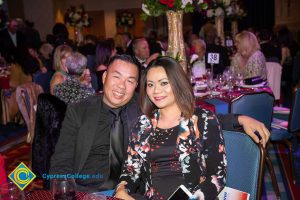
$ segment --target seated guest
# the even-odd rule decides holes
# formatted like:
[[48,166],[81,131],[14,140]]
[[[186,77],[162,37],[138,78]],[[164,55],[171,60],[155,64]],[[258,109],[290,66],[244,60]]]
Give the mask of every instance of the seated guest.
[[167,57],[161,57],[149,64],[141,79],[140,88],[140,106],[144,114],[138,118],[138,120],[131,131],[127,152],[128,156],[125,159],[118,186],[116,190],[116,197],[123,199],[132,199],[138,197],[137,191],[142,191],[142,195],[147,199],[166,199],[183,183],[197,199],[215,199],[225,185],[226,179],[226,159],[224,142],[222,128],[227,129],[225,126],[233,123],[233,119],[224,125],[214,114],[207,110],[203,109],[194,110],[194,105],[195,101],[192,88],[189,81],[182,68],[173,58]]
[[[135,89],[138,84],[138,68],[130,56],[126,55],[117,55],[111,58],[107,71],[103,74],[104,87],[103,94],[95,96],[85,99],[77,104],[72,104],[68,105],[65,118],[60,132],[60,136],[51,160],[50,174],[67,174],[71,173],[88,174],[93,178],[85,179],[76,178],[77,190],[94,192],[95,191],[113,189],[116,187],[121,171],[123,156],[125,158],[130,132],[137,118],[141,114],[136,96],[134,94]],[[254,133],[256,130],[260,135],[262,144],[265,145],[270,134],[263,124],[251,118],[244,116],[239,116],[227,115],[219,119],[222,124],[228,128],[233,127],[236,122],[244,127],[245,131],[249,135],[257,142],[259,142],[258,138]],[[102,176],[92,176],[100,174]],[[120,111],[119,115],[115,112]]]
[[258,76],[262,78],[264,81],[267,77],[266,70],[266,62],[265,58],[263,54],[260,50],[260,46],[256,37],[254,34],[248,31],[243,31],[235,36],[235,43],[237,50],[237,52],[232,59],[231,68],[234,74],[240,73],[242,74],[244,78],[250,78]]
[[272,37],[271,36],[271,31],[267,30],[268,29],[264,29],[259,32],[258,36],[260,43],[261,51],[264,55],[266,59],[266,62],[275,62],[280,63],[281,57],[281,53],[280,48],[276,47],[271,41]]
[[80,82],[80,78],[84,71],[86,67],[87,60],[86,57],[79,53],[75,52],[68,56],[66,60],[65,65],[68,71],[68,75],[66,76],[66,80],[62,83],[54,87],[54,95],[56,96],[67,104],[74,103],[78,102],[86,98],[95,94],[95,92],[91,85],[86,85]]
[[53,96],[54,94],[53,90],[55,86],[64,82],[65,81],[68,74],[67,74],[68,72],[66,67],[65,64],[66,59],[72,52],[73,51],[71,47],[67,45],[61,45],[57,46],[54,53],[53,62],[55,71],[56,71],[52,77],[51,81],[50,82],[50,92]]
[[192,75],[196,78],[202,77],[206,72],[205,56],[206,46],[205,42],[201,39],[197,39],[192,41],[192,45],[191,46],[194,52],[194,53],[191,57],[190,63],[192,68],[191,69]]

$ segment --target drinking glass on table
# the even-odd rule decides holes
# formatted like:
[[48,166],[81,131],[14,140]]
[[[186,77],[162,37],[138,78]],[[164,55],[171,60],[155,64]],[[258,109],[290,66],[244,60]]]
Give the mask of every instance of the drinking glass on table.
[[215,80],[211,78],[212,79],[208,79],[207,82],[207,87],[209,91],[210,95],[210,98],[213,98],[213,90],[216,86],[216,84]]
[[244,78],[242,74],[240,73],[239,72],[236,76],[236,85],[238,86],[238,90],[240,90],[240,88],[243,84],[244,82]]
[[0,199],[3,200],[25,200],[25,196],[23,191],[18,188],[13,182],[9,181],[8,182],[1,185],[0,188]]
[[52,181],[52,185],[53,199],[56,200],[76,200],[76,195],[75,190],[76,192],[76,187],[75,180],[71,178],[60,178],[58,179],[53,179]]

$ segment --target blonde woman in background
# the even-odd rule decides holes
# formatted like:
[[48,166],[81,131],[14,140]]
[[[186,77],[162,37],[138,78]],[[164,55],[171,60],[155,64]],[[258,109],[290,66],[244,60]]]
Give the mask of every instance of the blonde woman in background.
[[260,46],[256,37],[254,34],[248,31],[243,31],[235,36],[235,44],[237,49],[237,53],[233,57],[231,65],[231,69],[235,75],[239,73],[243,75],[244,79],[258,76],[262,78],[264,81],[266,78],[266,62],[265,58],[263,54],[260,50]]
[[55,50],[54,54],[53,63],[55,71],[56,71],[53,76],[50,83],[50,93],[54,95],[53,90],[55,86],[62,83],[66,80],[68,71],[65,65],[66,58],[70,55],[73,51],[71,47],[67,45],[59,45]]

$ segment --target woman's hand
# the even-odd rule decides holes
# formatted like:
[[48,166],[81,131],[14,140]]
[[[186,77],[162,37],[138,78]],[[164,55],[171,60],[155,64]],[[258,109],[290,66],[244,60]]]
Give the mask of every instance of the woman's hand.
[[[256,143],[261,142],[264,148],[266,146],[266,142],[267,143],[270,136],[270,132],[269,131],[265,126],[264,124],[258,121],[253,118],[243,115],[242,115],[238,117],[239,124],[243,126],[244,130],[248,136],[249,135]],[[258,137],[258,136],[254,133],[256,132],[260,135],[261,139],[260,141]]]
[[91,77],[89,69],[85,69],[80,77],[80,82],[85,85],[87,86],[91,86]]

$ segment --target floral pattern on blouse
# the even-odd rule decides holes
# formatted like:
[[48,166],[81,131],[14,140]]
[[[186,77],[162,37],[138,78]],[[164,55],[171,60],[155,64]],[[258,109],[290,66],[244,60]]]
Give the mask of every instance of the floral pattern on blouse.
[[85,85],[81,84],[79,80],[75,77],[69,76],[67,76],[65,81],[62,83],[55,86],[53,90],[54,91],[54,95],[56,96],[67,104],[76,103],[90,96],[95,95],[95,93],[94,89]]
[[[179,161],[181,165],[181,171],[188,189],[194,194],[194,197],[201,199],[215,199],[225,185],[226,179],[226,168],[227,164],[225,150],[223,134],[218,120],[213,113],[202,108],[197,114],[188,119],[181,118],[179,125],[180,130],[177,137],[176,148],[179,155]],[[153,119],[149,119],[144,115],[140,116],[137,123],[132,130],[127,151],[128,157],[124,163],[120,179],[120,181],[127,181],[126,188],[129,193],[135,193],[138,189],[149,199],[153,199],[154,194],[154,190],[152,186],[151,175],[151,151],[149,142],[154,133],[159,117],[158,111]]]
[[233,58],[231,64],[231,69],[234,73],[236,75],[237,73],[241,73],[243,75],[244,79],[253,77],[260,76],[264,81],[267,77],[266,66],[266,60],[262,52],[258,50],[251,55],[246,64],[242,69],[239,67],[239,63],[241,59],[241,56],[237,53]]

